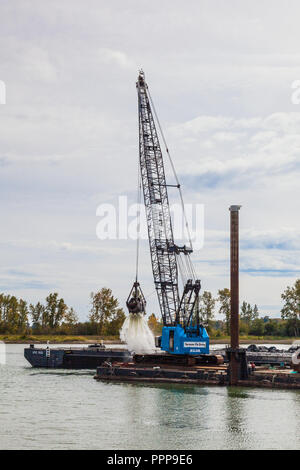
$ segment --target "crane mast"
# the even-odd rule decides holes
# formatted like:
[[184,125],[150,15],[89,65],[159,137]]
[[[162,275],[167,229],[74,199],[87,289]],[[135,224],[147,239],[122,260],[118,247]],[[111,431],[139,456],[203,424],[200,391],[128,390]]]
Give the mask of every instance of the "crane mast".
[[[167,184],[162,153],[155,121],[153,114],[151,97],[145,79],[144,73],[140,71],[136,85],[138,97],[139,135],[139,160],[141,183],[143,190],[153,275],[163,322],[163,327],[160,345],[161,349],[172,354],[209,354],[209,339],[205,329],[199,322],[199,313],[197,307],[200,289],[200,280],[195,278],[189,256],[192,251],[192,247],[175,245],[174,239],[167,187],[172,186],[181,189],[176,176],[176,184]],[[136,275],[136,280],[126,303],[130,313],[145,313],[145,302]],[[189,276],[184,283],[182,296],[179,295],[178,276],[178,266],[177,259],[183,254]],[[160,127],[154,108],[154,112],[160,132]]]
[[139,123],[139,147],[140,167],[146,214],[151,258],[154,280],[164,325],[174,325],[179,305],[178,280],[178,273],[176,257],[176,248],[173,236],[166,180],[162,153],[147,91],[144,74],[140,72],[137,83]]

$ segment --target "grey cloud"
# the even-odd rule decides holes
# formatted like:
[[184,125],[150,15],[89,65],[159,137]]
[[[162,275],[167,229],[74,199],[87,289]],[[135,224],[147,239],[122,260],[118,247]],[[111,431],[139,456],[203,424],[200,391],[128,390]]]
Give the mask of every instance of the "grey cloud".
[[[203,250],[194,254],[202,271],[203,286],[215,292],[227,282],[228,225],[227,206],[233,201],[242,202],[241,224],[266,233],[245,235],[242,249],[248,257],[244,269],[292,269],[291,257],[282,256],[298,248],[298,242],[292,231],[299,233],[298,211],[299,187],[299,148],[300,112],[290,102],[291,82],[300,77],[299,56],[299,3],[291,1],[288,15],[284,3],[238,2],[190,1],[189,8],[180,0],[147,3],[136,0],[128,2],[81,1],[75,0],[44,2],[33,0],[22,2],[13,1],[1,3],[1,79],[7,84],[7,104],[0,107],[0,131],[1,151],[0,164],[1,234],[0,255],[3,266],[15,273],[14,279],[3,285],[35,299],[54,285],[83,318],[87,311],[89,291],[108,284],[123,304],[134,272],[134,245],[122,240],[101,242],[95,238],[96,208],[102,202],[115,202],[118,194],[128,194],[133,200],[136,187],[136,170],[138,149],[135,81],[138,67],[143,65],[188,202],[204,202],[206,209],[207,240]],[[265,305],[281,305],[269,281],[270,272],[265,272],[255,284],[262,272],[249,276],[245,296]],[[148,249],[144,243],[142,278],[147,293],[153,291]],[[276,263],[271,263],[271,254],[258,266],[251,260],[255,250],[276,253]],[[283,277],[272,280],[278,292],[291,280]],[[155,297],[149,300],[149,309],[158,312]],[[275,233],[279,225],[290,227],[291,232]],[[220,233],[215,237],[209,230]]]

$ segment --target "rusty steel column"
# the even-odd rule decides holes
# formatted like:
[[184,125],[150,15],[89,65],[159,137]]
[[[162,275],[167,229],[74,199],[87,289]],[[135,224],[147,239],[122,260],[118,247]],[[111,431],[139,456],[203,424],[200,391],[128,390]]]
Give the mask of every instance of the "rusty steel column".
[[240,375],[240,366],[238,357],[239,345],[239,211],[241,206],[237,205],[233,205],[229,207],[230,213],[230,280],[231,302],[231,314],[230,321],[231,343],[230,368],[230,379],[231,385],[236,385]]

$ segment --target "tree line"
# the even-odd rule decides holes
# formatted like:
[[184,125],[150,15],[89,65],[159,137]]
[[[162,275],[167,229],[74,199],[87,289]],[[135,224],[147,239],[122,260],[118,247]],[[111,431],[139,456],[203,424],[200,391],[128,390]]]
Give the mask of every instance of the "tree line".
[[[111,289],[105,287],[90,294],[90,309],[87,322],[79,322],[77,314],[72,307],[68,307],[63,298],[60,298],[58,293],[50,293],[43,303],[29,304],[24,299],[9,295],[0,294],[0,334],[59,334],[113,336],[118,335],[126,316],[118,301],[113,295]],[[268,316],[260,317],[257,305],[252,306],[244,300],[240,306],[240,335],[271,336],[300,336],[300,279],[298,279],[293,286],[288,286],[282,294],[283,306],[280,319],[272,319]],[[207,328],[210,335],[216,337],[230,334],[230,291],[227,287],[218,291],[216,298],[208,291],[204,291],[199,299],[198,308],[200,320]],[[160,334],[162,326],[160,318],[153,314],[149,316],[148,323],[154,334]],[[220,316],[221,320],[216,320],[216,313]],[[218,310],[215,309],[218,302]]]
[[[297,279],[293,286],[288,286],[281,295],[283,302],[280,319],[273,319],[268,316],[260,317],[257,305],[252,306],[248,302],[243,301],[240,306],[240,335],[271,336],[294,336],[298,337],[300,334],[300,279]],[[199,308],[200,319],[207,327],[209,332],[214,336],[220,336],[223,334],[230,335],[230,301],[231,297],[229,288],[220,289],[216,298],[208,291],[204,291],[200,297]],[[218,313],[222,320],[215,320],[216,308],[217,301],[219,305]]]
[[44,303],[28,304],[24,299],[9,295],[0,294],[0,334],[61,334],[84,335],[118,335],[125,318],[124,312],[119,306],[118,300],[112,294],[111,289],[103,288],[97,292],[90,294],[90,311],[87,322],[79,322],[77,314],[72,307],[68,307],[63,298],[60,298],[58,293],[50,293],[46,298]]
[[[257,304],[252,305],[244,300],[240,305],[240,323],[240,334],[246,336],[250,335],[257,336],[293,336],[300,337],[300,278],[293,286],[289,287],[282,293],[281,297],[284,303],[281,313],[280,319],[273,319],[268,316],[260,317]],[[229,288],[219,289],[216,298],[208,291],[204,291],[199,298],[198,310],[201,323],[207,328],[209,334],[213,337],[230,336],[230,306],[231,296]],[[148,324],[157,335],[163,326],[153,313],[149,318]],[[221,320],[216,320],[217,313]],[[218,310],[216,308],[218,303]]]

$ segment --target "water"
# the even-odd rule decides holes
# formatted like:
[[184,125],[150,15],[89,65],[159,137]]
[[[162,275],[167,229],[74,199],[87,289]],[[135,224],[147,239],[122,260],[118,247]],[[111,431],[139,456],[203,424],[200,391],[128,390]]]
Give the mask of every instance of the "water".
[[94,371],[75,371],[32,369],[23,358],[24,345],[7,345],[7,365],[0,365],[0,449],[193,449],[300,449],[300,391],[269,390],[238,388],[153,385],[103,383],[93,380]]

